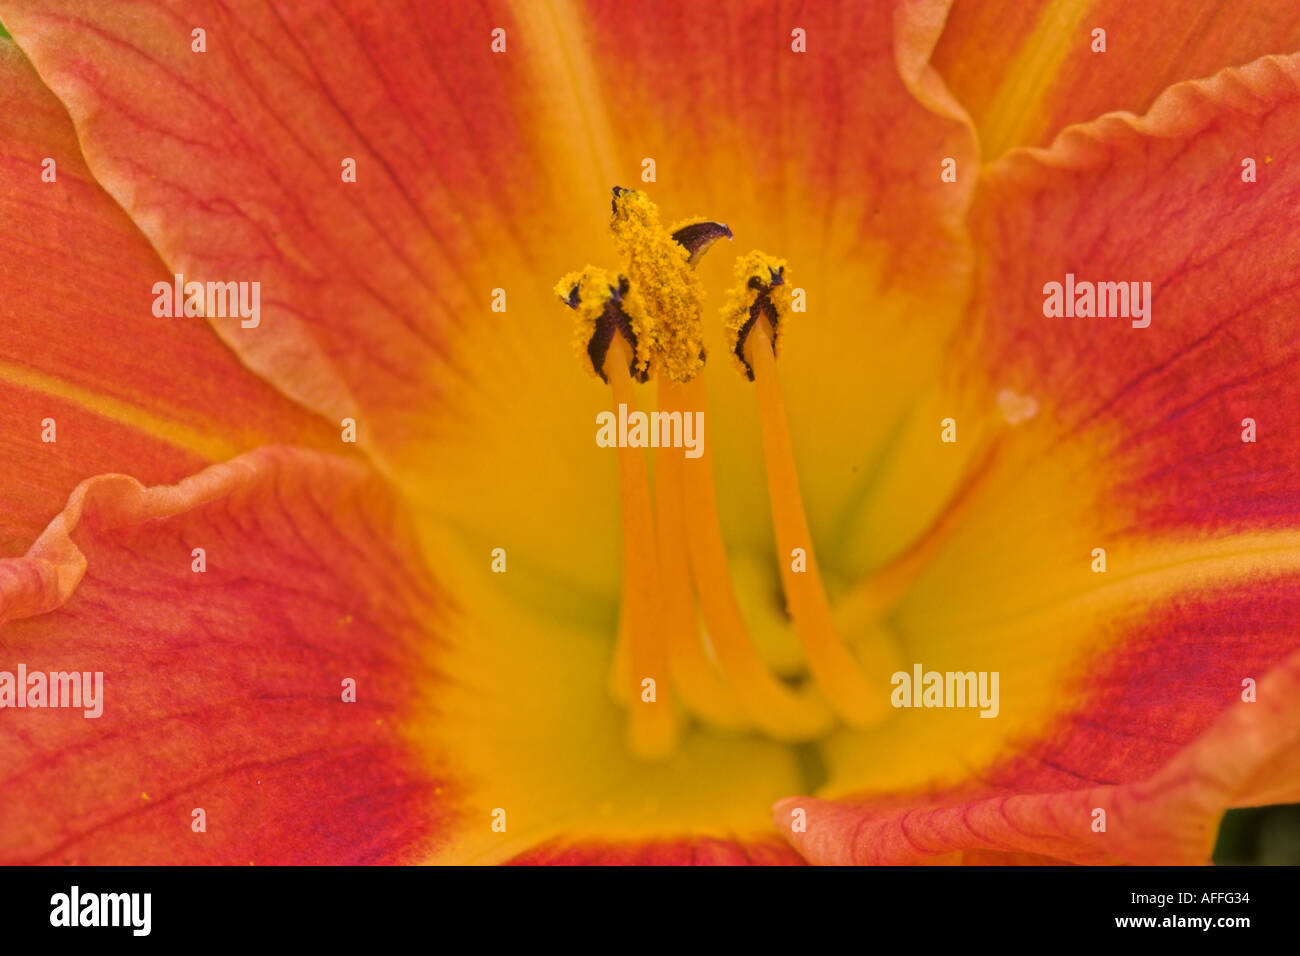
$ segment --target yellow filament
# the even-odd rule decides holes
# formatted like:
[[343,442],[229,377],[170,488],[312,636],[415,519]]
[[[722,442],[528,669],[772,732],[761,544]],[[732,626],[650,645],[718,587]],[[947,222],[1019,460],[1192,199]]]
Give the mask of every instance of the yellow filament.
[[[700,458],[682,460],[681,468],[687,544],[697,596],[720,670],[755,725],[772,738],[785,741],[809,740],[826,734],[833,726],[833,715],[814,690],[791,690],[770,672],[750,641],[733,589],[717,511],[710,452],[705,441]],[[679,386],[675,404],[687,414],[705,410],[706,399],[701,376]]]
[[[619,675],[620,661],[615,658],[615,679],[628,684],[620,698],[629,701],[629,744],[634,753],[650,758],[668,754],[675,746],[677,729],[664,644],[656,634],[661,606],[655,533],[645,455],[635,447],[619,447],[619,463],[623,524],[622,595],[619,630],[626,643],[626,674]],[[613,336],[604,366],[616,404],[625,404],[630,410],[636,406],[629,366],[633,353],[621,335]],[[654,680],[654,702],[647,701],[648,688],[643,682],[648,679]]]
[[[889,711],[890,675],[899,667],[895,648],[886,640],[872,642],[859,652],[870,656],[860,660],[841,638],[835,626],[822,582],[806,520],[772,344],[772,330],[765,315],[760,314],[750,333],[745,347],[758,391],[764,456],[781,576],[791,617],[812,673],[834,711],[850,726],[865,727],[878,723]],[[799,573],[792,568],[792,554],[797,547],[805,552],[806,570]]]
[[[659,544],[661,583],[664,602],[663,620],[667,630],[670,671],[687,709],[708,723],[723,729],[741,729],[751,725],[733,689],[721,679],[703,644],[695,611],[687,552],[687,522],[683,499],[683,450],[661,443],[656,459],[655,520]],[[680,387],[661,374],[659,380],[659,404],[662,411],[684,415]]]

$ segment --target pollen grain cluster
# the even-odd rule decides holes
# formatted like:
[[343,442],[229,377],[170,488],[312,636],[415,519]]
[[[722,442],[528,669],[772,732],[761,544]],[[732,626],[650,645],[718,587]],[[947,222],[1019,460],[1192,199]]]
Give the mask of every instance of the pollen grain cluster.
[[786,260],[755,250],[737,258],[734,269],[735,284],[729,292],[720,311],[729,351],[738,369],[749,379],[753,378],[752,370],[744,355],[745,341],[762,308],[766,308],[768,320],[771,326],[772,345],[774,352],[778,352],[780,340],[780,319],[789,314],[791,305],[789,288],[785,277]]
[[612,321],[609,311],[612,304],[618,321],[626,321],[632,334],[628,344],[635,352],[633,371],[643,381],[649,370],[655,337],[654,323],[638,291],[623,277],[588,264],[583,270],[567,273],[554,288],[556,296],[575,311],[574,352],[580,363],[594,377],[604,379],[604,374],[592,352],[592,343],[602,331],[600,327],[602,321]]
[[618,188],[614,196],[611,226],[619,253],[628,261],[627,271],[632,286],[640,292],[649,313],[656,318],[655,358],[660,372],[673,381],[681,383],[691,380],[702,370],[705,359],[703,336],[704,289],[690,265],[690,252],[672,237],[671,232],[661,223],[657,207],[643,192]]

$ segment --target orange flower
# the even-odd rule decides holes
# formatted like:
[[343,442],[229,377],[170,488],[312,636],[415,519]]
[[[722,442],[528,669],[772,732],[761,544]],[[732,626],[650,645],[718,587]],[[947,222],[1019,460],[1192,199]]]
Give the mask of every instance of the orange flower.
[[[1225,807],[1300,800],[1300,639],[1292,624],[1300,597],[1294,337],[1300,57],[1300,16],[1287,5],[1059,0],[1037,4],[915,0],[778,5],[596,2],[441,4],[436,18],[382,4],[146,3],[109,11],[64,0],[0,2],[0,209],[10,225],[0,240],[0,554],[0,613],[0,705],[6,673],[103,673],[102,717],[54,707],[0,707],[0,861],[80,863],[1206,861]],[[702,454],[601,447],[592,431],[617,406],[703,415]],[[257,282],[259,316],[155,314],[155,288],[155,284]],[[609,300],[627,315],[585,375],[574,363],[555,280],[590,261],[578,313],[589,341]],[[1046,307],[1048,289],[1127,282],[1151,283],[1143,314],[1099,318]],[[912,682],[930,672],[997,676],[987,707],[930,707]],[[671,229],[709,216],[736,237],[703,256],[676,252]]]

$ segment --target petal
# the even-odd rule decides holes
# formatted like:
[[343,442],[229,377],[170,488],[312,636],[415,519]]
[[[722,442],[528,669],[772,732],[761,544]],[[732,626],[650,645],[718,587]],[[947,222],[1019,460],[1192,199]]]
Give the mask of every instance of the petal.
[[[874,498],[847,536],[857,544],[854,568],[868,570],[904,546],[970,473],[977,448],[1001,445],[978,522],[965,522],[962,533],[971,548],[948,562],[949,569],[985,567],[999,571],[999,580],[962,571],[956,581],[930,569],[930,577],[950,587],[939,607],[965,608],[965,598],[1024,612],[1076,594],[1078,557],[1097,547],[1133,549],[1108,573],[1152,570],[1195,558],[1221,562],[1230,553],[1262,554],[1287,542],[1251,538],[1234,546],[1224,535],[1284,533],[1297,525],[1297,503],[1287,476],[1297,468],[1295,443],[1282,438],[1300,399],[1291,374],[1298,352],[1287,325],[1300,299],[1291,280],[1300,244],[1286,224],[1300,189],[1290,131],[1300,113],[1295,58],[1268,58],[1214,78],[1175,86],[1142,119],[1113,116],[1070,130],[1050,151],[1018,150],[985,169],[969,221],[982,257],[967,334],[953,341],[953,373],[917,409],[880,474]],[[1086,282],[1151,282],[1151,327],[1133,329],[1131,319],[1045,316],[1045,284],[1064,283],[1069,273]],[[961,421],[965,438],[948,447],[934,442],[936,423],[951,414]],[[1000,403],[1008,394],[1035,414],[1012,425]],[[1242,158],[1255,158],[1259,182],[1242,182]],[[1250,418],[1265,430],[1260,442],[1242,442]],[[1043,573],[1057,566],[1069,572],[1048,585]]]
[[[253,371],[335,423],[354,417],[358,441],[430,517],[479,542],[508,542],[515,572],[533,567],[539,589],[560,584],[583,593],[612,590],[617,559],[617,499],[586,494],[607,476],[585,425],[609,399],[573,368],[567,322],[550,291],[556,279],[590,251],[575,239],[582,225],[603,238],[610,183],[604,181],[581,220],[568,177],[550,178],[574,161],[571,144],[556,140],[551,120],[567,109],[542,79],[559,34],[549,16],[524,26],[504,4],[453,5],[433,22],[407,9],[351,1],[283,9],[273,4],[149,3],[114,10],[73,3],[0,3],[2,18],[72,114],[90,168],[156,247],[170,275],[262,282],[262,319],[257,329],[215,318],[215,330]],[[593,559],[556,567],[557,528],[561,542]],[[491,30],[508,29],[508,54],[491,53]],[[206,53],[191,53],[191,31],[206,28]],[[342,182],[343,159],[357,160],[357,182]],[[496,288],[505,289],[507,312],[490,311]]]
[[[904,0],[885,4],[828,3],[787,15],[776,4],[739,11],[717,4],[493,4],[448,10],[436,29],[387,7],[382,15],[347,4],[289,12],[249,3],[234,17],[218,5],[145,4],[125,13],[63,4],[0,3],[0,14],[74,116],[92,168],[177,271],[262,280],[266,299],[261,328],[216,327],[251,367],[314,409],[359,418],[361,440],[441,517],[486,538],[508,531],[540,563],[550,540],[527,515],[541,497],[563,528],[592,522],[589,506],[573,489],[595,485],[598,470],[530,468],[534,447],[565,449],[565,460],[588,461],[567,421],[591,421],[592,393],[573,369],[549,287],[573,266],[610,255],[604,223],[609,185],[639,176],[644,156],[657,159],[671,217],[701,212],[730,221],[739,241],[778,250],[799,269],[817,320],[791,332],[785,365],[811,386],[789,396],[789,410],[810,476],[813,527],[827,538],[864,496],[865,466],[935,370],[965,294],[971,261],[962,226],[977,154],[970,129],[926,61],[942,24],[947,0]],[[833,405],[864,422],[860,443],[827,441],[826,409]],[[753,407],[743,383],[717,375],[715,407]],[[500,489],[492,505],[467,516],[445,504],[486,487]],[[757,504],[748,493],[728,500],[727,528],[746,528]],[[716,251],[704,261],[706,283],[725,288],[729,264]],[[609,588],[608,574],[553,569],[583,588]],[[718,464],[728,474],[753,468],[757,442]],[[338,164],[348,155],[361,162],[357,183],[341,183]],[[754,435],[752,419],[718,417],[727,433]],[[207,53],[190,52],[191,26],[208,29]],[[551,413],[542,423],[520,394],[544,400]],[[489,311],[494,288],[508,292],[508,313]],[[809,54],[790,49],[795,27],[808,31]],[[507,30],[507,52],[491,53],[492,29]],[[945,157],[958,162],[958,182],[940,180]],[[702,103],[718,104],[723,123],[707,121]]]
[[[426,553],[453,573],[447,585],[462,610],[442,635],[456,650],[444,663],[453,683],[438,692],[439,717],[417,722],[418,752],[443,754],[455,765],[463,814],[434,859],[503,860],[564,832],[577,838],[658,839],[706,828],[721,836],[766,829],[765,806],[800,783],[796,761],[785,749],[763,741],[697,740],[667,767],[645,766],[626,753],[621,716],[606,691],[613,604],[607,595],[570,585],[570,576],[606,583],[617,547],[617,485],[573,479],[614,463],[600,458],[585,425],[605,396],[576,374],[549,290],[570,251],[548,241],[546,276],[521,269],[510,244],[499,241],[514,177],[502,174],[487,188],[476,153],[448,150],[447,143],[517,161],[498,79],[447,68],[473,48],[527,101],[529,82],[511,60],[487,61],[492,18],[479,9],[450,11],[436,30],[364,16],[259,13],[208,16],[208,54],[189,53],[188,24],[151,5],[90,25],[44,5],[38,15],[0,7],[7,24],[70,107],[92,168],[138,222],[169,265],[188,274],[210,265],[221,278],[263,280],[265,313],[259,329],[216,326],[251,366],[314,407],[338,415],[352,406],[332,402],[340,379],[362,404],[359,433],[375,435],[386,462],[421,463],[437,476],[418,475],[416,501],[437,518],[424,523]],[[435,406],[437,343],[422,340],[466,316],[456,371],[441,365],[442,380],[460,389],[456,410]],[[305,858],[305,830],[348,834],[345,823],[322,819],[340,807],[313,791],[303,798],[319,802],[280,857]],[[459,252],[472,247],[481,303],[469,306]],[[511,312],[495,320],[481,321],[494,285],[509,286]],[[355,783],[356,792],[407,772],[390,757]],[[509,577],[488,574],[490,548],[509,548]],[[361,160],[357,184],[336,181],[339,156]],[[366,297],[369,283],[402,306],[400,315]],[[272,362],[242,336],[267,332]],[[611,829],[595,810],[607,803],[623,816]],[[490,828],[496,807],[509,814],[505,836]],[[592,210],[598,223],[607,204],[607,182]],[[303,329],[314,338],[310,350],[294,351]],[[538,280],[517,295],[511,276]],[[545,416],[519,395],[544,397]],[[507,20],[515,46],[528,32]],[[46,590],[34,586],[26,602],[46,601]],[[557,209],[569,206],[568,197],[546,195]],[[428,684],[416,670],[402,679]],[[484,136],[463,136],[465,122]]]
[[[0,554],[20,554],[62,506],[72,488],[85,477],[107,471],[132,471],[148,482],[174,481],[206,465],[272,439],[338,447],[337,436],[250,374],[199,319],[159,319],[152,314],[153,284],[170,276],[145,239],[86,170],[68,115],[10,41],[0,39],[0,218],[16,226],[0,233],[0,482]],[[42,442],[45,418],[55,419],[54,442]],[[54,183],[42,180],[44,159],[53,160]]]
[[[90,169],[151,240],[168,269],[196,280],[260,282],[261,324],[246,329],[238,319],[213,318],[213,327],[247,365],[290,396],[333,420],[356,418],[359,442],[403,464],[427,460],[430,409],[463,371],[449,367],[447,332],[489,312],[494,286],[519,291],[515,280],[530,255],[513,233],[511,199],[522,191],[511,174],[519,133],[498,107],[502,100],[489,46],[494,17],[482,9],[457,6],[433,21],[360,2],[280,8],[268,3],[243,4],[237,14],[218,3],[149,3],[113,10],[79,3],[0,3],[8,28],[73,117]],[[192,30],[205,29],[205,52],[193,52]],[[349,160],[356,162],[356,182],[344,180]]]
[[[1293,281],[1300,245],[1288,223],[1300,192],[1293,135],[1300,113],[1296,58],[1269,58],[1212,79],[1173,87],[1144,118],[1110,117],[1065,133],[1049,151],[1018,150],[986,169],[970,221],[982,255],[970,334],[957,353],[969,366],[935,398],[964,424],[952,454],[937,442],[929,405],[887,475],[857,535],[882,527],[899,543],[889,514],[919,510],[920,492],[938,474],[959,485],[974,448],[992,447],[991,464],[954,529],[888,619],[910,660],[929,670],[999,672],[1003,697],[997,720],[980,720],[969,710],[903,710],[876,736],[830,743],[831,780],[819,795],[874,802],[891,790],[925,806],[942,793],[945,806],[1012,794],[1062,797],[1062,828],[1090,787],[1145,788],[1240,697],[1243,679],[1257,680],[1300,650],[1294,626],[1300,553],[1300,504],[1290,480],[1300,462],[1288,431],[1300,405],[1290,321],[1300,303]],[[1271,752],[1239,770],[1250,777],[1195,798],[1196,826],[1181,837],[1159,829],[1150,845],[1105,851],[1123,858],[1205,858],[1216,814],[1228,805],[1290,798],[1300,790],[1300,766],[1282,731]],[[1069,272],[1086,281],[1152,281],[1154,305],[1149,328],[1133,328],[1128,318],[1045,317],[1043,285]],[[998,397],[1008,392],[1037,409],[1029,420],[1001,418]],[[1269,435],[1254,443],[1241,441],[1245,416],[1269,423]],[[1011,849],[1086,858],[1080,847],[1031,846],[1022,840]],[[1259,183],[1241,182],[1241,156],[1259,155]]]
[[[935,64],[957,98],[968,109],[979,131],[983,155],[991,161],[1015,146],[1046,146],[1065,127],[1115,111],[1147,112],[1162,91],[1178,82],[1212,75],[1222,68],[1244,64],[1265,55],[1290,53],[1300,49],[1300,9],[1286,0],[1241,0],[1227,5],[1214,0],[1147,0],[1141,4],[1118,0],[1048,0],[1010,5],[992,0],[956,0],[935,53]],[[1094,29],[1105,29],[1106,52],[1093,52]]]
[[[403,529],[404,520],[383,486],[356,464],[300,450],[269,448],[214,466],[173,486],[147,488],[122,475],[101,476],[84,482],[25,558],[0,561],[0,644],[3,670],[102,672],[102,716],[87,719],[78,709],[6,709],[0,729],[6,812],[0,820],[0,861],[102,864],[395,862],[416,859],[433,849],[453,791],[434,770],[430,755],[411,744],[411,728],[432,719],[428,693],[434,682],[429,629],[445,612]],[[343,679],[356,680],[355,704],[342,701]],[[197,547],[205,548],[206,572],[191,570]],[[206,833],[193,830],[197,807],[206,812]]]
[[[1300,234],[1289,227],[1300,192],[1300,150],[1292,133],[1300,118],[1300,57],[1267,58],[1208,80],[1175,86],[1141,119],[1110,117],[1066,133],[1050,152],[1017,152],[987,170],[971,226],[989,263],[980,280],[971,317],[983,334],[981,363],[993,371],[991,386],[1039,396],[1050,408],[1057,437],[1103,444],[1111,500],[1136,512],[1144,531],[1297,527],[1300,509],[1290,477],[1300,463],[1296,443],[1285,437],[1300,403],[1294,371],[1300,350],[1291,331],[1300,296],[1293,277],[1300,260]],[[1044,316],[1044,283],[1064,282],[1067,271],[1082,281],[1150,281],[1152,304],[1150,328],[1135,328],[1123,318],[1049,318]],[[1244,418],[1259,422],[1259,442],[1243,442]],[[1246,156],[1258,164],[1258,183],[1241,181]]]
[[[1190,865],[1208,862],[1221,813],[1243,796],[1243,786],[1255,772],[1280,758],[1294,761],[1300,742],[1300,654],[1295,654],[1260,683],[1258,703],[1239,703],[1227,711],[1198,739],[1151,776],[1132,783],[1043,792],[1007,787],[983,787],[984,793],[919,796],[912,807],[860,806],[802,798],[783,799],[773,810],[779,826],[788,827],[792,807],[801,806],[807,811],[807,831],[790,835],[791,843],[810,861],[819,864],[909,864],[954,851],[986,850],[1012,854],[1035,854],[1077,863],[1106,864]],[[1105,810],[1104,830],[1094,828],[1098,810]],[[972,862],[989,860],[972,853]]]

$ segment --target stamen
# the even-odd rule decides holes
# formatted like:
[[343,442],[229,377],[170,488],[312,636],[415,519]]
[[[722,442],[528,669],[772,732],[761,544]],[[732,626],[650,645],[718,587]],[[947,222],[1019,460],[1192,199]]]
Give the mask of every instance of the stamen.
[[660,221],[657,207],[640,191],[613,187],[611,226],[617,247],[628,263],[627,269],[631,284],[643,298],[648,315],[652,316],[656,329],[654,353],[668,378],[676,382],[687,382],[702,369],[705,357],[702,323],[704,292],[691,273],[692,257],[698,258],[699,248],[693,251],[674,239]]
[[[690,567],[687,555],[686,524],[683,496],[683,456],[680,449],[661,444],[656,456],[655,525],[658,534],[662,593],[665,602],[662,617],[666,629],[670,670],[686,708],[706,722],[722,729],[739,730],[751,725],[733,689],[723,680],[703,644],[693,600]],[[671,416],[687,414],[680,406],[679,387],[661,374],[659,380],[659,409]]]
[[[656,527],[659,537],[670,668],[687,708],[703,720],[721,729],[740,730],[752,725],[734,689],[720,676],[717,664],[707,653],[696,617],[687,547],[687,525],[683,495],[683,457],[678,449],[661,445],[656,458]],[[727,225],[698,218],[675,223],[670,229],[670,239],[687,252],[686,264],[692,268],[717,239],[733,235]],[[663,371],[658,376],[660,409],[670,416],[692,414],[681,407],[679,389]],[[699,284],[695,276],[689,273],[682,277],[690,285]],[[702,295],[692,297],[702,302]]]
[[[889,674],[898,668],[897,649],[885,640],[873,641],[856,655],[838,633],[822,581],[806,519],[776,364],[776,346],[780,317],[788,311],[788,296],[784,289],[785,263],[755,251],[737,261],[737,287],[730,293],[723,320],[739,367],[757,385],[765,465],[781,575],[792,621],[812,673],[836,713],[848,724],[862,728],[879,722],[888,711]],[[805,571],[794,571],[791,558],[796,548],[805,554]]]
[[[655,533],[644,453],[633,447],[619,447],[619,467],[624,519],[622,621],[620,631],[626,636],[630,669],[630,743],[634,752],[649,758],[668,754],[675,747],[677,728],[665,645],[657,633],[661,603]],[[630,410],[635,406],[632,378],[627,369],[633,364],[631,350],[621,336],[613,341],[606,367],[616,404],[626,404]],[[647,678],[654,680],[655,696],[653,703],[645,700]]]
[[[665,528],[664,544],[685,539],[699,602],[721,677],[753,724],[775,739],[791,741],[812,739],[829,731],[835,720],[815,688],[794,692],[771,673],[751,642],[735,596],[717,514],[710,451],[705,441],[700,458],[672,462],[659,476],[659,521],[674,519],[673,490],[680,474],[681,519],[678,533]],[[633,287],[640,290],[655,324],[654,360],[660,372],[660,405],[691,415],[704,409],[703,379],[696,376],[704,367],[702,323],[703,290],[691,267],[715,240],[731,232],[725,225],[703,221],[680,222],[670,234],[660,223],[657,209],[643,193],[614,187],[612,227],[619,248],[626,256]],[[692,631],[672,628],[674,664],[691,684],[693,700],[709,685],[712,670],[701,667],[702,646],[688,638]],[[729,707],[719,714],[716,707],[701,714],[730,719]]]
[[[756,727],[778,740],[807,740],[832,730],[833,716],[815,690],[795,692],[773,676],[749,638],[732,585],[714,491],[711,458],[706,441],[700,458],[668,463],[668,485],[660,499],[672,515],[671,488],[679,471],[681,478],[681,534],[688,547],[697,596],[723,680]],[[640,287],[659,334],[655,339],[655,359],[659,366],[660,404],[689,415],[706,409],[701,372],[706,358],[703,349],[703,288],[690,268],[717,239],[732,233],[725,225],[704,221],[682,221],[670,233],[659,223],[659,212],[644,194],[615,187],[612,222],[616,242],[627,257],[633,286]],[[673,648],[681,671],[699,692],[705,688],[712,670],[702,669],[698,640],[689,641],[690,631],[674,630]]]
[[780,317],[790,312],[789,292],[784,280],[786,262],[756,250],[737,259],[734,272],[737,283],[730,292],[722,309],[723,324],[731,355],[739,370],[750,381],[754,380],[753,369],[745,354],[747,342],[761,310],[766,316],[772,329],[772,346],[775,351],[780,345]]
[[607,352],[617,332],[630,344],[633,357],[630,372],[637,381],[645,382],[648,378],[655,337],[653,323],[638,292],[632,288],[626,276],[612,276],[604,270],[589,265],[583,271],[566,274],[553,289],[562,302],[577,312],[578,320],[575,326],[574,348],[580,362],[588,372],[608,382],[604,367]]
[[[657,444],[657,477],[653,512],[644,458],[635,447],[619,446],[619,466],[623,513],[623,584],[618,641],[611,676],[617,698],[629,707],[631,749],[646,756],[663,755],[674,746],[678,730],[672,691],[680,693],[688,710],[714,726],[737,729],[754,726],[777,740],[801,742],[831,731],[837,715],[854,726],[875,724],[888,710],[888,674],[898,667],[895,647],[882,627],[869,628],[877,637],[865,647],[849,648],[835,628],[807,527],[775,363],[782,318],[790,309],[783,261],[754,251],[737,262],[738,286],[729,296],[725,312],[730,349],[739,369],[758,386],[765,461],[782,578],[792,620],[814,680],[796,690],[775,677],[751,641],[735,595],[719,520],[709,442],[700,442],[698,457],[686,457],[675,442]],[[563,278],[555,291],[578,315],[576,349],[584,366],[611,386],[616,404],[635,407],[634,383],[658,371],[660,427],[680,427],[705,412],[702,288],[691,268],[715,241],[732,233],[725,225],[701,219],[682,221],[668,230],[660,222],[657,208],[641,192],[614,188],[611,224],[619,250],[627,257],[626,278],[591,267]],[[692,595],[698,603],[709,634],[707,647],[695,616]],[[788,558],[799,548],[805,555],[804,571],[794,572]],[[655,680],[655,703],[642,694],[646,677]],[[883,581],[892,590],[903,569]]]
[[[618,448],[623,527],[623,550],[619,637],[624,646],[615,649],[613,676],[618,685],[615,696],[629,705],[629,742],[632,751],[646,757],[660,757],[675,747],[677,728],[665,647],[656,634],[661,597],[655,530],[644,454],[637,447]],[[593,371],[610,383],[615,404],[635,408],[633,377],[644,366],[626,332],[637,329],[638,321],[623,310],[629,299],[626,279],[612,285],[603,271],[589,267],[577,279],[567,275],[555,289],[563,301],[579,312],[579,329],[598,335],[603,327],[611,331],[602,348],[581,348],[580,356],[593,361]],[[642,683],[648,678],[654,681],[654,702],[647,701],[648,688]],[[602,305],[598,313],[592,300]]]
[[[771,673],[751,642],[734,592],[718,515],[710,450],[707,441],[699,458],[683,461],[683,498],[688,550],[698,599],[720,669],[755,725],[773,739],[792,742],[814,739],[830,732],[835,719],[814,687],[791,690]],[[701,376],[683,385],[670,385],[673,406],[682,408],[686,414],[705,410],[706,400],[703,380]]]

